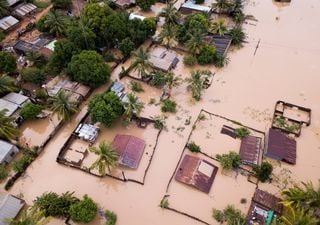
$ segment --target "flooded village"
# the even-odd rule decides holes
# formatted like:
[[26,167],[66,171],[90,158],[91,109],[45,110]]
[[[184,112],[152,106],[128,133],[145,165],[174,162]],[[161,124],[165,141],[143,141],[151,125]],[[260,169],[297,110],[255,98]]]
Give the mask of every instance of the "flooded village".
[[248,0],[186,0],[168,1],[136,0],[91,1],[75,0],[36,0],[27,3],[16,0],[0,1],[0,224],[42,224],[139,225],[150,224],[197,225],[206,224],[287,225],[295,224],[316,225],[320,223],[320,115],[319,92],[320,22],[317,18],[320,7],[319,0],[300,1]]

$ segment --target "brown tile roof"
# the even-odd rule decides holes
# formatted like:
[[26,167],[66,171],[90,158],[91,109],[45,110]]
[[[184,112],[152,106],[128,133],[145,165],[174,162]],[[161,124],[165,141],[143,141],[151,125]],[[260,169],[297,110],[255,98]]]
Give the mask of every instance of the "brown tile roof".
[[196,188],[206,193],[209,193],[217,172],[218,171],[218,167],[217,167],[205,160],[200,159],[200,158],[189,155],[185,155],[177,171],[175,178],[178,181],[187,184]]
[[281,214],[283,209],[283,205],[279,203],[283,200],[267,192],[263,191],[257,188],[252,199],[252,201],[261,205],[267,208],[275,211],[276,213]]
[[145,141],[139,138],[135,137],[131,135],[119,135],[118,133],[114,139],[112,145],[118,153],[119,155],[119,164],[134,169],[138,168],[141,159],[144,151],[145,145]]
[[291,164],[296,164],[296,141],[280,131],[280,130],[270,128],[269,131],[267,150],[265,155],[271,158],[273,158],[277,160],[281,160]]
[[240,152],[240,156],[242,161],[244,164],[255,165],[259,164],[259,157],[261,145],[261,138],[249,135],[241,140]]

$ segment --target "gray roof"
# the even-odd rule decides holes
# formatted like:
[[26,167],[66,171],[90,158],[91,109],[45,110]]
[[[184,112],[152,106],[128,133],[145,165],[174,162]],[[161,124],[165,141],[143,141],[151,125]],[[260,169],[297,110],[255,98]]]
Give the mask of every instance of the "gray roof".
[[19,16],[22,17],[23,17],[28,14],[32,12],[37,9],[37,6],[33,5],[35,4],[29,3],[23,3],[16,7],[15,8],[13,12],[14,14]]
[[195,3],[191,1],[188,1],[181,5],[181,8],[185,8],[197,11],[204,12],[210,12],[211,10],[211,8],[207,6],[196,4]]
[[19,106],[18,105],[3,99],[0,99],[0,110],[7,109],[6,115],[9,116],[13,115],[19,108]]
[[5,31],[10,29],[12,27],[18,23],[19,23],[19,19],[18,21],[15,17],[11,16],[6,16],[8,17],[5,17],[1,19],[0,20],[0,28]]
[[8,154],[10,154],[11,151],[14,146],[14,145],[8,142],[1,140],[0,141],[0,164],[3,163],[6,158]]
[[0,225],[6,225],[8,224],[4,221],[7,219],[10,219],[15,218],[23,207],[25,203],[21,200],[11,195],[1,193],[0,196]]
[[9,6],[11,6],[15,4],[21,0],[7,0]]
[[165,71],[167,71],[171,69],[172,68],[174,68],[179,61],[178,57],[177,59],[177,54],[173,51],[167,50],[163,48],[156,48],[150,53],[150,57],[149,61],[153,64],[155,68]]
[[19,105],[17,106],[21,106],[29,99],[28,97],[18,93],[12,92],[8,94],[2,98],[2,99],[13,103]]

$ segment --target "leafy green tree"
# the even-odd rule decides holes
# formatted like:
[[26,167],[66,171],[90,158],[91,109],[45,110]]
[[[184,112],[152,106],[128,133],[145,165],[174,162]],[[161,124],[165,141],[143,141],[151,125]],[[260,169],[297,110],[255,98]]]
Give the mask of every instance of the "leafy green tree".
[[17,88],[14,83],[14,79],[11,77],[5,74],[1,75],[0,76],[0,94],[2,94],[8,92],[12,92],[17,90]]
[[265,181],[269,180],[273,170],[273,166],[269,163],[268,162],[264,162],[259,166],[255,166],[253,169],[253,170],[258,178],[261,182],[267,182]]
[[192,55],[188,55],[184,57],[183,60],[184,65],[190,66],[194,66],[197,62],[197,58],[194,56]]
[[212,74],[210,71],[202,70],[196,70],[198,71],[194,71],[191,73],[191,77],[186,79],[186,81],[188,84],[187,89],[192,91],[192,97],[197,101],[199,101],[200,100],[204,89],[205,89],[205,85],[210,76],[212,76]]
[[35,199],[34,202],[33,208],[37,209],[43,212],[46,217],[52,216],[53,217],[68,217],[70,216],[69,212],[71,205],[73,205],[79,201],[80,200],[73,196],[73,192],[66,192],[61,195],[61,196],[54,192],[49,192],[43,194]]
[[53,3],[53,7],[55,8],[62,9],[67,9],[71,6],[72,2],[71,0],[52,0],[51,2]]
[[201,65],[213,63],[216,57],[217,52],[215,47],[211,45],[204,45],[200,51],[200,52],[197,59],[198,59],[198,63]]
[[231,151],[227,154],[221,154],[223,155],[217,154],[216,157],[220,162],[221,165],[223,169],[229,170],[238,168],[241,164],[241,159],[239,154],[233,151]]
[[315,225],[319,224],[320,220],[313,215],[310,211],[307,211],[301,207],[297,206],[298,207],[295,207],[291,205],[286,205],[285,208],[283,215],[280,218],[275,224],[278,225]]
[[9,6],[7,1],[5,0],[0,0],[0,18],[4,17],[4,16],[8,15],[9,10]]
[[29,120],[36,119],[38,115],[39,114],[40,114],[44,107],[38,104],[35,104],[31,102],[30,102],[23,106],[20,112],[20,116],[22,116],[25,120]]
[[68,24],[66,16],[65,16],[60,12],[56,10],[52,10],[54,11],[51,11],[47,14],[46,19],[44,23],[48,30],[50,34],[54,35],[57,37],[61,36],[65,34],[66,28]]
[[16,65],[16,59],[13,54],[6,52],[0,51],[0,73],[11,73],[15,71],[17,66]]
[[96,36],[94,32],[90,29],[79,22],[71,26],[67,29],[67,37],[74,45],[83,50],[91,50],[95,49],[96,46],[95,45]]
[[92,147],[88,149],[99,157],[98,158],[91,166],[90,169],[98,168],[99,174],[103,176],[106,175],[106,169],[107,169],[109,173],[117,166],[118,155],[115,149],[110,144],[103,142],[101,143],[100,143],[98,148],[96,147]]
[[37,210],[32,208],[29,210],[23,210],[19,217],[20,218],[13,219],[9,219],[5,222],[8,223],[10,225],[44,225],[48,223],[50,219],[49,217],[45,217],[43,211]]
[[123,104],[118,96],[113,92],[109,92],[107,93],[99,94],[93,97],[89,104],[89,112],[94,123],[96,122],[100,122],[106,126],[111,127],[114,121],[120,117],[124,112]]
[[10,117],[6,115],[7,109],[2,109],[4,110],[0,110],[0,138],[2,138],[8,140],[12,139],[19,135],[19,129],[13,125],[13,123],[15,120],[15,118],[14,117]]
[[190,38],[186,43],[186,47],[187,47],[189,52],[193,55],[198,55],[203,47],[204,45],[203,38],[204,40],[204,33],[201,32],[201,30],[198,30],[198,31],[191,34]]
[[157,2],[154,0],[137,0],[136,3],[142,10],[150,10],[151,6],[155,4]]
[[149,60],[149,55],[141,46],[139,49],[132,53],[134,60],[131,66],[134,70],[134,71],[138,71],[138,73],[142,79],[149,76],[152,71],[153,67],[152,63]]
[[36,67],[29,67],[21,70],[21,74],[22,78],[24,81],[33,83],[37,84],[41,84],[46,78],[45,74],[44,74],[43,70],[40,69]]
[[161,11],[160,16],[164,17],[165,19],[165,23],[168,25],[176,25],[178,24],[180,19],[181,19],[181,15],[177,9],[175,8],[173,3],[168,3],[165,8]]
[[34,52],[30,51],[31,52],[27,52],[26,57],[26,59],[32,62],[33,64],[33,66],[40,68],[44,66],[47,62],[47,59],[46,58],[42,53],[38,52]]
[[49,109],[55,113],[57,113],[60,120],[60,118],[64,121],[70,121],[71,117],[71,115],[79,111],[78,106],[77,108],[77,103],[70,100],[71,95],[67,93],[63,90],[60,90],[56,96],[53,96],[49,98]]
[[54,51],[52,55],[51,56],[49,64],[50,64],[50,68],[51,66],[55,72],[58,73],[64,68],[66,68],[68,64],[71,60],[72,56],[80,53],[80,50],[78,46],[66,39],[62,39],[55,42]]
[[160,34],[159,36],[161,44],[165,46],[167,47],[165,48],[171,48],[175,47],[178,43],[177,36],[177,28],[175,25],[169,24],[165,24],[163,27],[163,29]]
[[241,27],[235,27],[231,29],[228,33],[232,40],[231,44],[234,45],[240,45],[244,42],[246,38],[246,34],[243,31]]
[[45,22],[47,18],[47,14],[45,15],[44,15],[40,18],[36,24],[36,28],[41,32],[49,32],[49,30],[45,23]]
[[138,116],[141,112],[143,110],[144,106],[143,102],[140,101],[138,97],[131,93],[127,94],[128,101],[124,102],[124,107],[125,111],[124,114],[126,118],[126,120],[130,122],[133,116],[134,115]]
[[154,18],[147,18],[143,20],[137,19],[138,18],[131,20],[128,21],[128,26],[129,36],[131,39],[135,44],[137,46],[143,43],[145,40],[153,35],[154,35],[156,28],[156,22]]
[[90,222],[94,219],[97,213],[98,208],[96,203],[89,197],[86,195],[85,195],[82,200],[70,206],[70,213],[71,219],[75,222],[89,223]]
[[202,13],[193,13],[189,15],[186,18],[184,26],[187,31],[192,34],[197,33],[206,33],[208,29],[210,24],[208,15],[206,15]]
[[223,211],[219,210],[213,209],[213,215],[212,215],[215,220],[220,223],[224,223],[228,225],[245,225],[246,223],[245,215],[238,209],[237,209],[232,205],[228,205]]
[[20,173],[24,172],[33,160],[33,158],[32,157],[28,155],[24,155],[22,158],[17,161],[13,162],[12,169],[13,167],[13,169],[16,173]]
[[250,135],[251,132],[250,131],[247,127],[238,127],[240,128],[236,128],[235,131],[236,137],[242,139]]
[[227,31],[227,26],[225,24],[225,20],[223,19],[219,19],[217,20],[216,20],[212,23],[210,25],[210,29],[209,27],[210,32],[214,33],[215,34],[220,34],[218,35],[223,36]]
[[134,44],[129,37],[128,37],[124,39],[120,42],[119,46],[119,50],[120,49],[124,57],[126,57],[130,56],[131,52],[134,50],[135,46]]
[[77,81],[86,85],[93,87],[97,87],[108,82],[110,75],[110,69],[108,65],[104,61],[101,55],[100,55],[95,51],[84,50],[79,54],[72,57],[71,61],[68,66],[68,69],[72,78]]
[[107,218],[107,222],[106,225],[115,225],[117,221],[117,216],[114,212],[107,210],[106,209],[105,216]]
[[123,13],[115,13],[108,16],[106,22],[105,26],[105,30],[103,32],[103,36],[107,43],[109,47],[113,47],[116,46],[124,39],[128,36],[128,28],[127,24],[128,20],[128,15]]

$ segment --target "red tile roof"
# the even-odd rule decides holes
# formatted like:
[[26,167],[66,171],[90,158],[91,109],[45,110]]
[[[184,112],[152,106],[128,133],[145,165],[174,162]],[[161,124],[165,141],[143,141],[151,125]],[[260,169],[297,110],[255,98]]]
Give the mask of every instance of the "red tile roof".
[[135,137],[131,135],[116,135],[116,136],[113,141],[112,145],[118,153],[119,155],[119,164],[134,169],[138,168],[141,159],[144,151],[145,145],[145,141],[139,138]]

